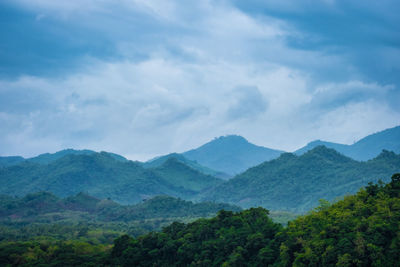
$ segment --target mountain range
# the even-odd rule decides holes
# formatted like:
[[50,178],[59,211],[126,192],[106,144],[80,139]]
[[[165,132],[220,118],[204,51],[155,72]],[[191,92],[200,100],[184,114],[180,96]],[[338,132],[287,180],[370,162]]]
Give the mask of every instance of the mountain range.
[[300,156],[290,153],[284,153],[279,158],[265,162],[248,170],[204,193],[201,198],[203,200],[232,203],[245,207],[262,206],[274,210],[285,210],[300,213],[307,211],[318,205],[320,199],[334,200],[335,198],[354,193],[370,182],[375,182],[379,179],[388,182],[393,173],[400,172],[400,155],[385,150],[377,157],[366,162],[357,161],[343,155],[332,149],[323,146],[319,146]]
[[254,145],[249,142],[243,137],[235,135],[230,135],[217,138],[195,149],[182,153],[185,157],[209,168],[229,174],[234,175],[244,171],[250,167],[254,166],[262,162],[278,157],[283,151],[281,151]]
[[130,161],[122,161],[117,159],[109,153],[101,152],[102,153],[79,154],[69,154],[48,164],[42,164],[26,161],[16,165],[0,168],[0,194],[4,194],[22,196],[26,194],[41,191],[48,191],[62,197],[74,195],[80,192],[86,192],[96,197],[103,198],[109,197],[121,203],[135,203],[152,196],[159,195],[167,195],[189,199],[201,191],[219,184],[223,180],[199,172],[176,160],[172,159],[167,161],[162,165],[154,169],[145,169],[141,163]]
[[[110,198],[120,203],[126,204],[137,203],[145,199],[160,195],[167,195],[188,200],[226,202],[246,207],[259,205],[274,210],[282,210],[302,213],[317,205],[319,198],[331,200],[349,193],[353,193],[369,182],[380,178],[386,181],[394,173],[400,171],[399,148],[400,139],[399,134],[400,127],[396,127],[365,137],[351,146],[319,141],[313,142],[292,154],[257,146],[250,143],[243,137],[232,135],[217,138],[198,148],[180,154],[174,153],[145,162],[131,161],[114,153],[67,149],[53,154],[46,153],[33,158],[14,157],[0,157],[0,194],[21,196],[40,191],[49,191],[60,197],[70,197],[82,191],[99,198]],[[357,160],[345,155],[351,153],[363,159]],[[378,154],[377,151],[382,148],[388,149]],[[374,155],[374,159],[366,160]]]
[[373,158],[377,156],[381,151],[385,149],[396,153],[400,153],[400,126],[392,128],[373,134],[369,135],[365,137],[351,145],[340,144],[318,140],[309,143],[304,147],[294,152],[295,154],[300,155],[312,149],[317,146],[323,145],[329,148],[332,148],[341,153],[347,156],[356,160],[365,161]]

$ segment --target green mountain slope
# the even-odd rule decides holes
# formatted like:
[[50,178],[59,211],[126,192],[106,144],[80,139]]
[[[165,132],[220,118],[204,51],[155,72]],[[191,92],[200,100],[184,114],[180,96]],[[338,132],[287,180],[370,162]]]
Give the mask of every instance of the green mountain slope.
[[[188,199],[207,187],[217,185],[221,180],[208,176],[202,175],[189,167],[175,166],[176,170],[169,170],[165,167],[154,171],[149,169],[144,169],[138,162],[116,160],[110,153],[101,152],[87,155],[67,155],[48,164],[41,164],[26,162],[6,168],[0,168],[0,193],[4,194],[21,196],[30,193],[41,191],[48,191],[62,197],[74,195],[80,192],[86,192],[96,197],[103,198],[111,198],[122,203],[131,203],[138,202],[145,198],[157,195],[168,195]],[[175,179],[180,181],[180,185],[175,185],[171,179],[171,173],[175,174]],[[186,178],[188,183],[184,184]]]
[[0,157],[0,167],[6,167],[18,164],[24,161],[25,159],[23,157],[19,156],[3,156],[5,157]]
[[[0,157],[0,167],[7,167],[19,164],[25,161],[35,163],[44,164],[48,164],[53,162],[65,156],[70,155],[92,155],[97,153],[91,150],[85,150],[66,149],[53,153],[47,153],[41,154],[35,157],[25,159],[25,158],[18,156]],[[129,161],[124,157],[115,153],[107,152],[101,152],[108,154],[115,159],[121,161]]]
[[176,153],[172,153],[167,155],[158,157],[143,163],[143,167],[148,168],[154,168],[159,167],[164,164],[167,160],[171,159],[171,158],[183,163],[188,166],[204,174],[210,175],[221,179],[227,179],[231,178],[231,176],[225,173],[216,171],[201,165],[195,161],[190,160],[186,158],[181,154]]
[[323,146],[319,146],[301,156],[288,153],[283,154],[277,159],[266,162],[254,167],[209,191],[203,194],[201,199],[221,202],[234,203],[244,207],[261,206],[274,210],[285,210],[295,212],[305,212],[316,206],[320,198],[331,200],[344,195],[353,193],[371,181],[376,182],[378,178],[388,182],[392,173],[400,172],[400,156],[392,152],[384,151],[375,159],[365,162],[358,162]]
[[371,159],[375,157],[383,150],[387,150],[392,151],[396,153],[400,153],[400,126],[398,126],[393,128],[387,129],[363,138],[355,143],[351,145],[338,144],[336,143],[321,141],[320,140],[314,141],[308,144],[304,147],[294,152],[294,154],[301,155],[317,146],[322,145],[327,147],[332,148],[345,155],[354,159],[359,160],[365,161]]
[[174,158],[169,158],[160,166],[151,170],[166,180],[170,183],[178,187],[181,187],[188,190],[195,191],[199,192],[222,183],[222,180],[209,175],[206,175],[186,165],[180,161]]
[[186,158],[196,161],[200,164],[212,169],[233,175],[237,174],[244,171],[250,167],[254,166],[268,160],[278,157],[283,151],[274,150],[249,143],[247,140],[240,136],[232,135],[217,138],[205,144],[200,147],[183,153]]

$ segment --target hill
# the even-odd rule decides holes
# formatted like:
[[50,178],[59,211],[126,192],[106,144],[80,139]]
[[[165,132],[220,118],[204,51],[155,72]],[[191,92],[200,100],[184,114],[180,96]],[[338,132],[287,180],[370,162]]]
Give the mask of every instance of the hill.
[[18,164],[24,161],[25,159],[23,157],[19,156],[6,156],[4,157],[0,157],[0,167],[6,167]]
[[54,223],[63,221],[88,222],[127,222],[139,220],[164,218],[162,219],[193,217],[191,218],[206,217],[214,215],[220,210],[240,211],[239,207],[227,204],[217,203],[195,203],[167,196],[157,196],[141,203],[134,205],[123,206],[109,199],[99,199],[83,193],[77,195],[62,199],[51,193],[45,192],[39,192],[37,193],[29,194],[21,198],[2,196],[0,204],[0,222],[23,221],[33,223]]
[[[0,169],[0,193],[4,194],[22,196],[26,194],[41,191],[47,191],[52,192],[58,196],[63,197],[74,195],[80,192],[86,192],[98,198],[111,198],[121,203],[134,203],[156,195],[167,195],[189,199],[206,188],[214,186],[220,183],[219,179],[204,175],[182,164],[171,164],[152,170],[143,168],[140,163],[129,161],[116,160],[110,153],[100,152],[102,153],[81,154],[77,155],[69,154],[48,164],[41,164],[25,161],[20,164]],[[179,180],[179,186],[173,183]],[[170,173],[174,174],[174,182]]]
[[393,128],[387,129],[363,138],[355,143],[351,145],[347,145],[328,142],[318,140],[312,142],[308,144],[304,147],[294,152],[296,155],[301,155],[317,146],[322,145],[327,147],[332,148],[345,155],[352,158],[357,160],[364,161],[371,159],[375,157],[383,150],[387,150],[392,151],[396,153],[400,153],[400,126],[398,126]]
[[180,161],[172,157],[164,162],[161,166],[152,169],[154,173],[155,173],[162,177],[175,186],[198,192],[205,190],[211,187],[222,183],[222,180],[212,176],[204,174],[186,165]]
[[[0,167],[7,167],[19,164],[25,161],[34,163],[43,164],[48,164],[53,162],[65,156],[70,155],[92,155],[97,153],[91,150],[85,150],[65,149],[54,153],[47,153],[41,154],[35,157],[28,158],[24,158],[20,156],[12,156],[0,157]],[[107,152],[101,152],[108,154],[115,159],[121,161],[129,161],[124,157],[115,153]]]
[[268,160],[278,157],[283,151],[275,150],[255,145],[250,143],[243,137],[235,135],[229,135],[227,136],[219,137],[195,149],[182,153],[187,158],[197,162],[202,165],[212,169],[232,175],[234,175],[244,171],[250,167],[254,166]]
[[224,180],[231,178],[231,176],[225,173],[216,171],[201,165],[195,161],[190,160],[186,158],[181,154],[176,153],[172,153],[167,155],[158,157],[143,163],[143,167],[148,168],[154,168],[159,167],[165,163],[168,160],[172,158],[204,174],[210,175],[221,179],[226,179]]
[[268,211],[261,208],[254,208],[235,213],[222,211],[214,218],[198,220],[188,224],[175,223],[163,229],[161,233],[150,233],[135,239],[125,235],[116,240],[112,249],[110,261],[119,266],[232,266],[399,266],[400,256],[399,252],[400,248],[399,238],[400,230],[400,174],[395,174],[388,185],[371,184],[365,189],[360,190],[356,195],[348,196],[343,200],[331,205],[325,202],[314,211],[291,222],[285,229],[272,222],[268,217]]
[[400,156],[392,152],[384,151],[375,159],[365,162],[358,162],[324,146],[320,146],[300,156],[288,153],[283,154],[277,159],[266,162],[254,167],[209,191],[203,194],[201,199],[205,200],[230,203],[234,203],[243,207],[261,206],[274,210],[285,210],[298,213],[305,212],[316,206],[320,198],[332,200],[338,197],[353,193],[369,182],[375,182],[379,179],[388,181],[392,173],[400,172]]

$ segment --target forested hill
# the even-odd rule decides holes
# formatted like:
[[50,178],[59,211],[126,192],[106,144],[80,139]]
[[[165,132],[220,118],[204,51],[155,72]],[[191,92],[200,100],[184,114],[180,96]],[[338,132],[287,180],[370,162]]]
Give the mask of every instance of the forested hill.
[[252,168],[230,180],[205,193],[201,199],[206,200],[233,203],[246,207],[262,206],[272,210],[286,210],[294,212],[305,212],[318,205],[318,200],[322,198],[332,200],[343,195],[354,193],[369,182],[375,182],[379,179],[389,181],[391,174],[400,171],[400,156],[392,152],[384,151],[375,159],[365,162],[358,162],[324,146],[320,146],[300,156],[288,153],[283,154],[277,159],[266,162]]
[[143,167],[148,168],[156,168],[161,166],[168,160],[173,159],[182,163],[204,174],[210,175],[221,179],[226,179],[224,180],[231,178],[232,176],[222,172],[216,171],[207,167],[200,165],[198,162],[190,160],[185,157],[181,154],[176,153],[172,153],[167,155],[158,157],[143,163]]
[[327,147],[332,148],[341,153],[347,156],[357,160],[362,160],[364,161],[375,158],[383,149],[387,150],[392,151],[396,153],[400,153],[400,126],[392,128],[373,134],[369,135],[365,137],[351,145],[338,144],[336,143],[321,141],[320,140],[314,141],[308,144],[304,147],[294,152],[295,154],[300,155],[312,149],[317,146],[322,145]]
[[160,166],[151,170],[155,173],[162,177],[175,186],[184,188],[199,192],[206,189],[209,189],[211,185],[215,186],[222,183],[223,181],[217,178],[210,175],[206,175],[194,169],[189,167],[180,161],[174,158],[169,158]]
[[[156,195],[167,195],[189,199],[193,197],[202,190],[219,184],[222,180],[200,173],[184,164],[170,164],[166,166],[162,166],[156,170],[146,169],[142,167],[140,163],[129,161],[122,161],[106,152],[75,155],[70,154],[47,164],[41,164],[25,161],[19,164],[5,168],[0,168],[0,193],[5,194],[22,196],[26,194],[41,191],[48,191],[62,197],[74,195],[80,192],[86,192],[98,198],[110,198],[121,203],[134,203]],[[170,178],[173,172],[174,178]],[[179,181],[179,185],[174,183]]]
[[241,136],[233,135],[228,135],[217,138],[195,149],[182,153],[187,158],[196,161],[202,165],[212,169],[233,175],[240,173],[251,167],[271,159],[278,157],[283,151],[276,150],[254,145]]
[[60,221],[91,222],[126,222],[138,220],[161,218],[165,219],[174,218],[178,219],[188,217],[206,217],[214,215],[220,210],[240,211],[239,207],[227,204],[215,203],[195,203],[167,196],[158,196],[134,205],[123,206],[109,199],[99,199],[88,195],[84,193],[62,199],[51,193],[45,192],[32,193],[20,198],[5,196],[0,196],[0,222],[11,222],[15,221],[36,222],[56,222]]
[[[20,156],[12,156],[0,157],[0,167],[7,167],[11,166],[16,165],[23,162],[27,162],[43,164],[48,164],[53,162],[65,156],[70,155],[92,155],[97,153],[95,151],[84,149],[85,150],[65,149],[54,153],[47,153],[41,154],[35,157],[29,158],[24,158]],[[114,153],[108,152],[101,152],[107,154],[117,160],[122,161],[128,161],[125,157]]]
[[110,260],[113,264],[123,266],[399,266],[400,258],[400,182],[400,174],[392,176],[392,180],[387,186],[372,184],[355,195],[349,196],[333,205],[324,203],[314,211],[289,223],[288,227],[283,229],[268,218],[268,211],[261,208],[254,208],[237,213],[221,211],[215,218],[199,220],[186,225],[175,223],[163,229],[162,233],[151,233],[135,239],[124,235],[115,241]]
[[[6,266],[96,266],[249,266],[399,266],[400,258],[400,180],[400,174],[394,174],[389,184],[370,184],[355,195],[347,196],[333,205],[325,201],[313,211],[289,223],[286,228],[270,220],[268,210],[257,208],[236,212],[222,210],[213,218],[206,219],[202,218],[187,224],[175,222],[163,228],[161,232],[153,232],[134,238],[124,234],[117,239],[112,247],[101,245],[97,242],[81,240],[85,234],[84,228],[78,233],[77,239],[64,241],[51,238],[18,242],[5,241],[0,243],[0,264]],[[54,197],[44,195],[45,199]]]

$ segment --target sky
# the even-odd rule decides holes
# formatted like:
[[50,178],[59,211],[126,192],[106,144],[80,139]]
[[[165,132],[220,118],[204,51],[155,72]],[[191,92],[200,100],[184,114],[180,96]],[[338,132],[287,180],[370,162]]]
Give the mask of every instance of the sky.
[[241,135],[254,144],[292,152],[315,139],[350,144],[365,136],[400,124],[400,3],[396,0],[271,0],[267,1],[255,0],[73,0],[65,1],[43,0],[1,0],[0,5],[0,155],[20,155],[27,157],[68,148],[115,152],[133,160],[143,160],[172,152],[181,152],[200,146],[216,137],[231,134]]

